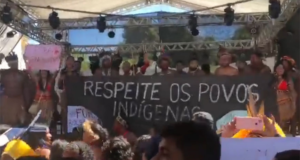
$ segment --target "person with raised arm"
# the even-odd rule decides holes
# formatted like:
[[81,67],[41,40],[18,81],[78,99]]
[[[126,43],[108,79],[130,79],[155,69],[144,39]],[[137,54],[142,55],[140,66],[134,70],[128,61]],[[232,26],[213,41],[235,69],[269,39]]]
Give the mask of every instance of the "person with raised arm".
[[34,100],[34,102],[30,108],[29,111],[32,115],[34,118],[40,109],[42,112],[40,119],[41,120],[45,123],[50,124],[52,117],[53,114],[56,110],[57,109],[52,100],[53,96],[52,94],[54,81],[55,76],[52,76],[49,70],[39,70],[37,75],[32,70],[28,70],[29,73],[32,79],[35,83],[36,88],[36,92]]

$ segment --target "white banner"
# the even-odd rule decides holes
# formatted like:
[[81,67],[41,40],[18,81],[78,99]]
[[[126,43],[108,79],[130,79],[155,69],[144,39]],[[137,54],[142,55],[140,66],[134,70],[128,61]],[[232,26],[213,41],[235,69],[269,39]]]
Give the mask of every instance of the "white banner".
[[87,119],[90,120],[97,121],[100,119],[97,116],[90,111],[84,107],[80,106],[68,106],[67,122],[68,126],[68,133],[71,133],[73,129],[74,128],[79,126],[83,124]]
[[222,153],[221,160],[273,160],[273,159],[278,152],[280,152],[288,150],[300,150],[300,138],[253,138],[237,139],[227,138],[223,138],[221,139],[222,149]]

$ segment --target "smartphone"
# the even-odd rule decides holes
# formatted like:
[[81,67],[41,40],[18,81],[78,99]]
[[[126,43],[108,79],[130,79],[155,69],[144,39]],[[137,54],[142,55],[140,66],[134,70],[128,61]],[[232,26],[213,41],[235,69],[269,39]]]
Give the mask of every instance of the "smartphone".
[[263,125],[264,127],[263,120],[261,118],[257,117],[235,117],[236,125],[235,125],[237,129],[243,129],[252,130],[256,130],[260,131],[263,130]]

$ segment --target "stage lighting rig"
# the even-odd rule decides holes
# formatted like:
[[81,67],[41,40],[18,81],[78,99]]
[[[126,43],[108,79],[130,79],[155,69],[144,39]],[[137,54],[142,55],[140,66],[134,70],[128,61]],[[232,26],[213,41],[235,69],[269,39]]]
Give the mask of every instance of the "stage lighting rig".
[[281,5],[279,0],[269,0],[269,14],[272,19],[277,19],[279,16],[281,12]]
[[63,37],[61,33],[56,33],[55,35],[55,39],[60,40],[58,41],[62,40]]
[[49,18],[48,19],[50,26],[54,29],[58,29],[60,25],[60,18],[58,17],[58,13],[54,11],[51,11],[53,12],[49,14]]
[[105,31],[106,27],[106,18],[100,15],[98,19],[97,20],[97,27],[100,33],[103,33]]
[[190,30],[192,35],[195,36],[199,35],[199,30],[197,28],[197,16],[195,14],[191,14],[193,15],[190,15],[188,23],[189,27]]
[[225,12],[224,17],[224,21],[225,25],[230,26],[233,24],[234,20],[234,9],[230,6],[232,5],[227,5],[229,6],[225,8],[224,11]]
[[13,20],[11,9],[7,4],[6,4],[3,8],[1,12],[1,19],[3,23],[7,25],[11,23]]
[[8,38],[12,38],[18,33],[15,31],[11,31],[7,33],[6,36]]
[[115,36],[115,32],[113,31],[109,31],[108,34],[109,39],[110,38],[114,38]]

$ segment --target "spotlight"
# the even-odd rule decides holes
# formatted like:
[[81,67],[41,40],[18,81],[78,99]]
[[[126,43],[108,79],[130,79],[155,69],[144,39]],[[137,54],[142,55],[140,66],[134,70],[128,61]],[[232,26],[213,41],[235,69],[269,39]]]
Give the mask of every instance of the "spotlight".
[[97,21],[97,27],[100,33],[103,33],[105,31],[106,27],[106,18],[100,15],[100,16]]
[[196,28],[190,28],[191,34],[194,36],[198,36],[199,34],[199,30]]
[[58,13],[54,11],[53,12],[49,14],[49,18],[48,19],[50,26],[54,29],[58,29],[60,25],[60,18],[58,17]]
[[108,31],[108,37],[110,38],[114,38],[115,36],[115,32],[114,31],[110,31],[109,33]]
[[269,0],[270,5],[269,6],[269,14],[272,19],[277,19],[279,16],[281,12],[281,5],[279,0]]
[[61,40],[63,37],[61,33],[57,33],[56,35],[55,33],[55,37],[57,40]]
[[190,30],[192,35],[195,36],[199,35],[199,32],[197,28],[197,16],[193,14],[191,15],[190,15],[188,23],[189,27]]
[[224,11],[225,12],[224,17],[224,22],[227,26],[231,26],[233,24],[234,20],[234,10],[235,9],[231,8],[231,5],[227,5],[229,6],[225,8]]
[[7,33],[6,36],[8,38],[13,38],[15,34],[16,36],[17,32],[15,31],[11,31]]
[[190,28],[193,27],[197,27],[197,16],[193,14],[189,16],[189,19],[188,24]]
[[1,15],[1,19],[4,24],[9,24],[13,21],[11,9],[8,5],[5,5],[3,8]]

